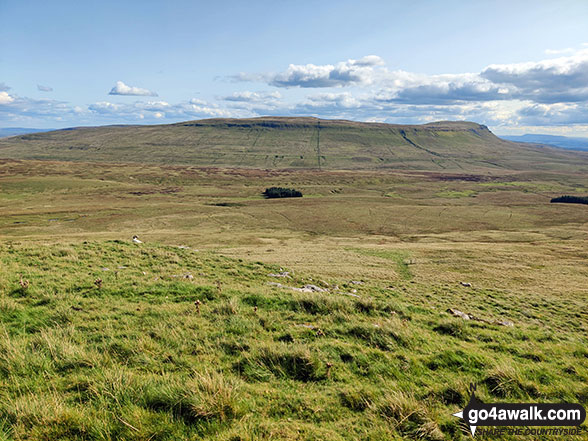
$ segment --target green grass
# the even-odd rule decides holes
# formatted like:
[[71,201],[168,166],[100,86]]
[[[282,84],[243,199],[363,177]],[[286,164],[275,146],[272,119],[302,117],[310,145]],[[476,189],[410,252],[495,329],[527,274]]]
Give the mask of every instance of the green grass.
[[[217,254],[155,244],[136,245],[125,241],[36,244],[12,241],[1,245],[0,310],[2,338],[0,356],[0,420],[9,439],[117,440],[230,439],[467,439],[467,435],[451,415],[467,400],[467,384],[477,382],[483,400],[585,401],[588,370],[585,338],[571,326],[553,333],[550,328],[570,315],[564,300],[553,300],[542,326],[522,319],[519,303],[507,293],[479,292],[471,306],[474,313],[488,317],[507,316],[517,322],[513,328],[462,321],[448,315],[440,304],[456,302],[462,295],[459,289],[445,291],[423,302],[423,292],[430,288],[399,278],[394,292],[379,284],[359,285],[361,299],[346,296],[343,288],[326,293],[299,293],[266,285],[276,267],[224,257]],[[311,275],[297,274],[287,284],[301,287]],[[26,290],[20,286],[20,276],[30,282]],[[383,254],[383,258],[397,260],[399,255]],[[199,313],[193,303],[201,301]],[[101,288],[93,282],[100,277]]]
[[368,256],[372,256],[392,261],[394,264],[394,269],[400,278],[406,280],[410,280],[413,276],[410,270],[411,260],[406,252],[399,251],[364,249],[352,249],[352,251]]
[[453,190],[455,191],[443,191],[436,194],[438,197],[443,198],[455,198],[472,197],[476,195],[476,192],[472,190],[457,191]]
[[[478,394],[484,401],[567,401],[588,404],[588,284],[585,206],[548,203],[553,196],[588,187],[585,173],[551,172],[440,173],[408,171],[356,171],[266,170],[34,161],[2,161],[0,169],[0,440],[319,440],[470,439],[468,433],[452,415],[467,402],[470,381],[478,384]],[[260,191],[273,185],[301,189],[305,198],[264,201]],[[445,312],[452,307],[488,320],[511,320],[513,327],[459,319]],[[313,283],[329,292],[299,292],[267,283],[298,287]],[[439,191],[473,195],[477,197],[439,197]],[[290,279],[267,276],[289,270]],[[132,234],[138,234],[145,244],[131,244]]]

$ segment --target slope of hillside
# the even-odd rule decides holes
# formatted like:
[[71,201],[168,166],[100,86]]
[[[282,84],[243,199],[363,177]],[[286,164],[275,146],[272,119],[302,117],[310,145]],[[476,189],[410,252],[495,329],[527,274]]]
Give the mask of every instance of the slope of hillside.
[[138,162],[208,166],[274,168],[351,169],[394,168],[429,170],[545,169],[565,169],[585,163],[588,170],[588,155],[523,145],[501,140],[484,126],[469,122],[440,122],[421,125],[396,125],[310,118],[265,117],[248,119],[214,119],[153,126],[111,126],[67,129],[39,134],[29,134],[0,141],[0,158],[116,162]]

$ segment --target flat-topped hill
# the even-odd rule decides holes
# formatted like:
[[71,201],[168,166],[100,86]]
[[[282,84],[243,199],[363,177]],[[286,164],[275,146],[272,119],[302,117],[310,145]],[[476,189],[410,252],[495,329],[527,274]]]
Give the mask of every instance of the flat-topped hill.
[[136,162],[204,166],[271,168],[354,169],[401,169],[479,171],[491,169],[519,170],[524,169],[557,170],[575,170],[588,169],[588,155],[514,143],[498,138],[485,126],[471,122],[442,121],[419,125],[400,125],[339,120],[325,120],[308,117],[263,117],[242,119],[208,119],[164,125],[146,125],[83,127],[17,136],[0,140],[0,158],[111,162]]

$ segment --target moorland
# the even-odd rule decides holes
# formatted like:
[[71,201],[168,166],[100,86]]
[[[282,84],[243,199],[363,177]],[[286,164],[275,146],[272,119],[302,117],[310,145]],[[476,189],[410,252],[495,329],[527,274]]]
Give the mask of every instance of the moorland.
[[[465,122],[406,126],[288,118],[205,120],[162,126],[122,126],[72,129],[0,139],[0,438],[20,440],[214,440],[389,440],[393,439],[458,440],[472,436],[453,414],[468,402],[470,382],[477,384],[477,395],[486,402],[588,402],[588,206],[549,202],[555,196],[588,194],[588,154],[498,140],[486,127]],[[261,192],[272,186],[298,189],[304,197],[265,199]]]

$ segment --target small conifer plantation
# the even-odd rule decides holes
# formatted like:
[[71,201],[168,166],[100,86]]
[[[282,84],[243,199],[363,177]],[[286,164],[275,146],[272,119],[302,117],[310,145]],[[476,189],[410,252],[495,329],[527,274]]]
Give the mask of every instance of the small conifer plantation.
[[288,188],[278,187],[271,187],[266,189],[262,194],[263,194],[265,198],[282,198],[299,197],[303,196],[301,192],[297,190]]

